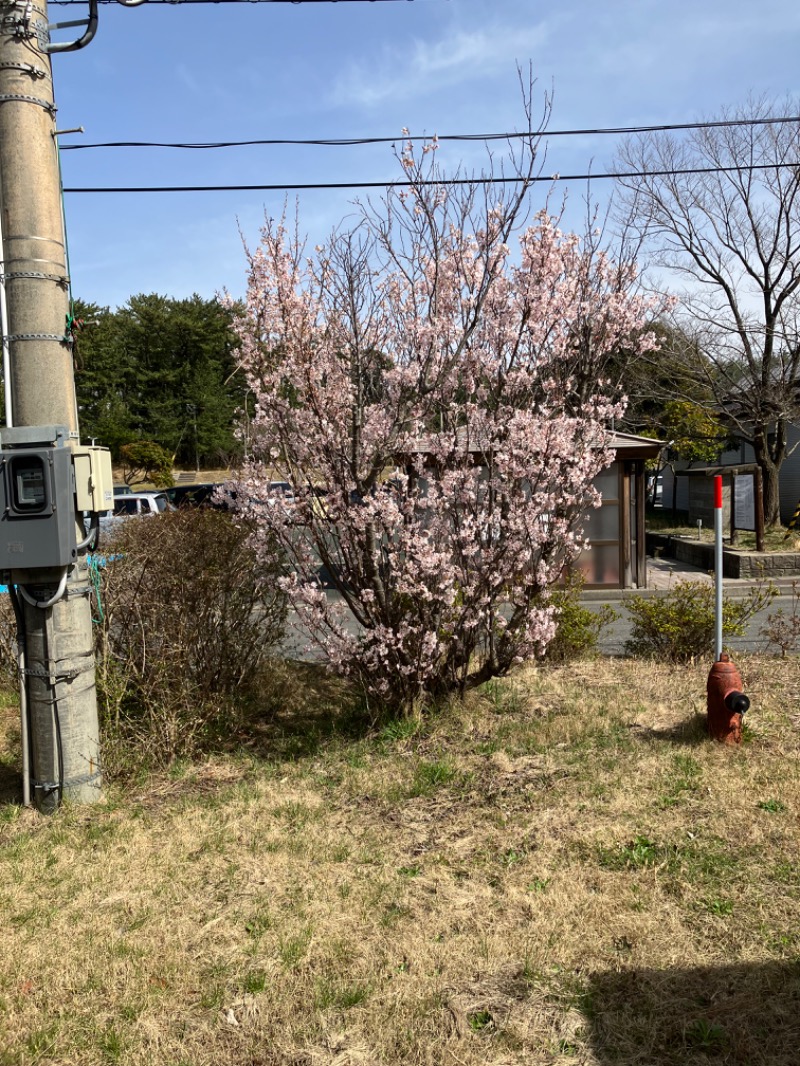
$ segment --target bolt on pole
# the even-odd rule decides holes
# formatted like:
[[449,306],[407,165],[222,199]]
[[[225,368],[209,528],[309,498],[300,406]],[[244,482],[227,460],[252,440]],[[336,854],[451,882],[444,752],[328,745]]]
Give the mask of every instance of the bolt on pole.
[[[79,443],[71,338],[66,324],[70,306],[60,181],[46,0],[0,0],[0,219],[2,230],[3,343],[10,410],[5,410],[8,427],[66,427],[69,447]],[[41,811],[53,811],[63,799],[84,803],[99,799],[101,783],[89,576],[85,559],[80,557],[62,573],[52,569],[11,570],[12,583],[20,589],[19,606],[24,649],[21,685],[29,748],[23,755],[26,788]],[[77,543],[85,539],[82,516],[74,512]]]

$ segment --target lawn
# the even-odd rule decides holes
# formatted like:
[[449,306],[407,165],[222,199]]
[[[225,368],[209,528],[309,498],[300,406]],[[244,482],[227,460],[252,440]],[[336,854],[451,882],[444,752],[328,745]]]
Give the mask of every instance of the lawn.
[[[679,512],[675,519],[670,509],[658,509],[648,508],[647,513],[646,525],[648,532],[676,535],[713,544],[715,536],[713,525],[703,526],[698,533],[697,525],[688,525],[686,512]],[[765,530],[764,547],[765,552],[800,552],[800,530],[789,530],[780,526],[775,528]],[[733,550],[756,552],[756,535],[754,531],[737,530],[737,538]],[[730,532],[729,523],[722,529],[726,548],[732,548],[728,543]]]
[[797,659],[750,658],[738,662],[752,703],[745,744],[735,751],[708,743],[702,730],[708,664],[676,668],[630,661],[588,661],[566,668],[528,669],[426,723],[403,722],[377,729],[335,715],[341,694],[308,676],[288,678],[285,700],[230,747],[204,762],[110,791],[95,809],[64,809],[47,820],[10,802],[17,767],[15,710],[9,709],[0,730],[0,908],[0,1065],[128,1064],[290,1066],[391,1064],[659,1066],[709,1063],[784,1066],[797,1063],[800,1034],[800,681]]

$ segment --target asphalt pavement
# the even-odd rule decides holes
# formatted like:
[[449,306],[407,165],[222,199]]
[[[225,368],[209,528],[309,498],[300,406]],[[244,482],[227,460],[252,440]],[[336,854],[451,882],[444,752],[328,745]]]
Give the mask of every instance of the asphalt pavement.
[[[599,611],[603,605],[610,604],[619,616],[603,629],[597,649],[604,655],[623,656],[626,641],[630,638],[631,622],[625,603],[627,597],[640,594],[650,597],[664,596],[678,581],[690,580],[713,584],[714,574],[700,568],[668,559],[654,559],[647,557],[648,577],[647,590],[596,589],[584,591],[580,600],[588,609]],[[726,639],[726,645],[734,652],[767,650],[767,640],[761,631],[768,623],[768,616],[782,609],[786,616],[796,609],[800,612],[800,606],[793,594],[793,582],[791,578],[782,578],[775,582],[778,588],[778,594],[768,607],[757,613],[750,621],[744,636]],[[288,632],[282,647],[284,655],[291,659],[312,660],[318,656],[307,649],[307,637],[290,613]],[[753,583],[746,579],[724,579],[723,594],[732,598],[741,598],[748,595]],[[327,594],[332,603],[340,599],[339,594],[329,588]]]
[[[585,590],[581,600],[590,610],[599,610],[603,604],[610,604],[618,613],[619,617],[605,628],[601,634],[598,647],[602,654],[613,656],[623,655],[626,641],[630,638],[631,622],[625,603],[626,598],[632,595],[663,596],[679,581],[692,581],[713,585],[714,573],[694,566],[671,559],[647,557],[647,590]],[[800,578],[781,578],[776,580],[777,594],[768,606],[755,614],[750,620],[743,636],[726,638],[724,644],[734,652],[777,651],[775,646],[770,647],[762,630],[769,624],[769,616],[782,610],[785,615],[790,615],[794,609],[800,612],[800,606],[794,593],[794,580],[800,592]],[[724,578],[723,595],[736,600],[748,596],[753,587],[752,580]]]

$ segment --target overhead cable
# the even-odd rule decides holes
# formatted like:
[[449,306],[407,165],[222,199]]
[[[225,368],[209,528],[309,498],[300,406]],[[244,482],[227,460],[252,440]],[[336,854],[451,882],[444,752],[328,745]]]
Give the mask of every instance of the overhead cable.
[[117,194],[195,192],[255,191],[282,192],[326,190],[389,189],[475,185],[513,185],[613,179],[669,177],[675,176],[750,172],[800,167],[800,161],[776,164],[745,164],[736,166],[676,169],[653,171],[627,171],[562,175],[557,173],[547,176],[522,177],[482,176],[463,178],[413,181],[409,180],[349,182],[289,183],[263,184],[172,186],[85,187],[65,187],[62,192],[73,194],[89,193],[94,194],[113,193]]
[[[139,0],[139,3],[147,3],[148,6],[159,5],[179,6],[183,4],[260,4],[264,3],[271,4],[281,3],[298,6],[302,4],[333,3],[360,3],[411,2],[413,0]],[[50,0],[50,6],[74,6],[84,3],[84,0]],[[121,2],[120,0],[97,0],[98,4],[111,5]],[[134,6],[129,4],[123,4],[123,6]]]
[[555,137],[608,135],[616,136],[643,133],[708,129],[722,127],[752,126],[800,123],[800,116],[738,119],[652,125],[535,131],[516,131],[464,134],[401,134],[396,136],[298,139],[288,138],[270,138],[235,141],[201,142],[170,142],[124,141],[68,144],[61,146],[61,151],[115,148],[218,149],[253,146],[357,146],[414,141],[458,142],[510,140],[538,137],[544,139]]

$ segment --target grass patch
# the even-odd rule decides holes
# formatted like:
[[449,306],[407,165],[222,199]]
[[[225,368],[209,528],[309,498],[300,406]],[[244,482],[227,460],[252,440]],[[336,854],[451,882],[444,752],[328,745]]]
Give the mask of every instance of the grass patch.
[[408,793],[409,797],[430,796],[440,788],[451,785],[459,780],[459,773],[448,758],[432,760],[422,759],[416,765]]
[[[659,509],[648,508],[646,522],[648,531],[679,536],[708,543],[714,543],[714,526],[704,526],[699,533],[696,525],[689,525],[686,520],[686,512],[680,512],[673,520],[671,508]],[[787,530],[780,525],[774,528],[765,530],[764,547],[766,552],[791,552],[800,550],[800,535],[795,531],[786,536]],[[737,540],[732,549],[748,552],[756,552],[756,535],[754,531],[737,530]],[[727,541],[729,531],[725,529],[726,548],[731,548]]]
[[[708,667],[593,661],[522,673],[424,722],[369,724],[353,708],[337,719],[337,691],[282,682],[285,698],[244,722],[237,747],[118,789],[94,809],[64,808],[47,821],[7,801],[0,808],[0,1064],[190,1063],[194,1066],[459,1062],[463,1064],[595,1062],[602,1066],[680,1066],[687,1062],[790,1066],[800,1043],[800,833],[800,696],[796,661],[752,658],[738,662],[752,704],[748,745],[733,751],[708,743],[701,727]],[[14,752],[16,712],[10,707],[0,727],[0,747]]]

